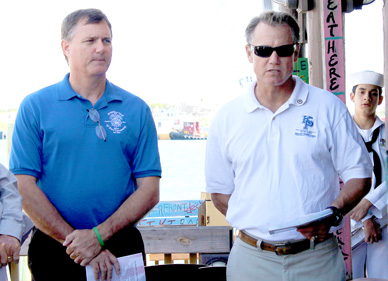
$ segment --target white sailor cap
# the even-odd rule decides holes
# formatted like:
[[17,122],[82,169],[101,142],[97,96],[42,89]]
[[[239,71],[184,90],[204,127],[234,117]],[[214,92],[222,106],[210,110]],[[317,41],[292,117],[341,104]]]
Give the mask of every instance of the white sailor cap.
[[384,77],[382,74],[367,70],[365,71],[358,72],[351,75],[350,76],[350,81],[352,86],[358,85],[361,84],[370,84],[375,85],[380,87],[384,87]]

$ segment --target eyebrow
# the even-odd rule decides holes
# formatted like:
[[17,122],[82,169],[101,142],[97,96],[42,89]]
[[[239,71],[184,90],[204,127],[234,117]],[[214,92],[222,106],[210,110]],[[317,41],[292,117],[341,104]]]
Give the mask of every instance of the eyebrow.
[[[360,87],[359,86],[358,90],[362,90],[366,91],[368,89]],[[378,92],[378,89],[376,88],[372,89],[368,92],[374,91]]]
[[100,36],[96,36],[92,35],[94,36],[86,36],[85,35],[84,40],[88,39],[92,39],[94,40],[100,38],[105,39],[109,39],[109,40],[113,39],[109,36],[105,36],[101,37]]

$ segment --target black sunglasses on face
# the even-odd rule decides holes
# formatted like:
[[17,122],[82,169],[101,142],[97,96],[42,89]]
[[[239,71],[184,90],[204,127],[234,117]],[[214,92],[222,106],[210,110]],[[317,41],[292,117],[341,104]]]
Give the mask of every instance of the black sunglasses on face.
[[288,57],[292,55],[294,53],[295,49],[295,44],[290,44],[288,45],[284,45],[276,47],[262,46],[256,46],[250,45],[254,48],[254,52],[257,56],[262,57],[269,57],[272,55],[273,51],[277,51],[276,52],[279,57]]

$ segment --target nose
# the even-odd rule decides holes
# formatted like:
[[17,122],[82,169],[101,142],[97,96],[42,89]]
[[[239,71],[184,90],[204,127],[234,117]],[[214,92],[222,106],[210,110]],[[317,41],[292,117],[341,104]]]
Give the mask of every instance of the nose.
[[274,50],[270,56],[269,58],[269,62],[273,64],[277,64],[278,63],[280,59],[276,51]]
[[97,53],[99,53],[103,52],[105,47],[104,44],[103,40],[97,40],[96,43],[96,48],[95,48]]

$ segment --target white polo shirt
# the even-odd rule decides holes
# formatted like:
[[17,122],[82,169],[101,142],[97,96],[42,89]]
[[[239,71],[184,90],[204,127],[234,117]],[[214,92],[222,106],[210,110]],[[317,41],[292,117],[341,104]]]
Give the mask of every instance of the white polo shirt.
[[322,210],[331,205],[340,192],[338,174],[344,182],[354,178],[371,177],[372,169],[368,153],[349,113],[345,105],[331,93],[306,84],[294,75],[295,88],[289,100],[274,113],[260,104],[254,95],[255,82],[247,88],[244,94],[222,107],[213,120],[208,136],[205,168],[207,191],[211,193],[231,194],[226,218],[232,226],[266,240],[276,241],[305,238],[295,230],[270,235],[268,231],[270,227],[297,217]]

